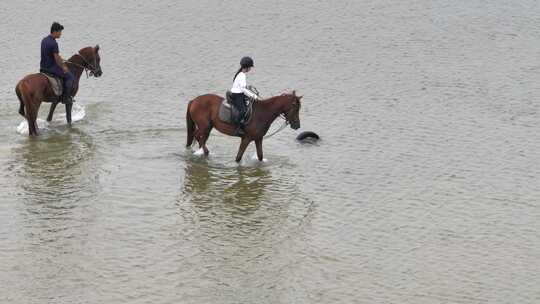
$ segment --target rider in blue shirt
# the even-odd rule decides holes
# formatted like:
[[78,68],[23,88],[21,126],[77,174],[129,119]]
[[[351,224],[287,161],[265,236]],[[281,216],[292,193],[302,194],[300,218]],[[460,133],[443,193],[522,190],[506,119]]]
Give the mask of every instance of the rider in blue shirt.
[[63,79],[63,90],[62,103],[69,103],[73,102],[72,95],[72,91],[74,79],[73,75],[69,70],[63,59],[60,57],[58,45],[56,39],[60,38],[64,28],[61,24],[54,22],[51,27],[51,34],[42,39],[41,46],[41,54],[40,71],[50,74]]

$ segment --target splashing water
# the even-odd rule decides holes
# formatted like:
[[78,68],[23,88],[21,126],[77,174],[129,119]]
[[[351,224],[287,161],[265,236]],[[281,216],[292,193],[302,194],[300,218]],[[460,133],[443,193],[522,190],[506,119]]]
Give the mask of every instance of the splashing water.
[[197,156],[201,156],[204,155],[204,150],[201,148],[200,148],[194,152],[193,151],[193,155]]
[[[66,113],[61,113],[55,116],[57,117],[50,123],[40,118],[36,120],[38,127],[41,131],[46,130],[52,125],[63,125],[67,124],[66,119]],[[76,122],[82,120],[86,115],[84,105],[74,104],[72,110],[72,122]],[[24,120],[17,126],[16,131],[17,133],[27,135],[29,132],[28,128],[28,124],[26,120]]]
[[[72,111],[72,122],[76,122],[82,120],[85,116],[86,115],[85,111],[85,107],[82,105],[77,104],[73,104]],[[65,113],[60,113],[54,121],[53,119],[53,123],[56,122],[60,122],[67,123],[66,120],[66,113],[64,112]]]
[[[259,162],[259,160],[256,152],[254,152],[251,157],[251,161],[254,162]],[[262,161],[263,163],[268,161],[267,160],[267,159],[263,157]]]

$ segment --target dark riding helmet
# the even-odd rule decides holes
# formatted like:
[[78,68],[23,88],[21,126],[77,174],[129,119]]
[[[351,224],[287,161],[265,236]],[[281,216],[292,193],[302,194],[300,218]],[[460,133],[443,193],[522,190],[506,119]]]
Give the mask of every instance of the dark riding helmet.
[[64,28],[60,23],[56,22],[54,22],[51,27],[51,33],[56,32],[62,31]]
[[241,67],[243,68],[247,68],[252,67],[254,66],[254,62],[252,58],[250,57],[243,57],[240,62]]

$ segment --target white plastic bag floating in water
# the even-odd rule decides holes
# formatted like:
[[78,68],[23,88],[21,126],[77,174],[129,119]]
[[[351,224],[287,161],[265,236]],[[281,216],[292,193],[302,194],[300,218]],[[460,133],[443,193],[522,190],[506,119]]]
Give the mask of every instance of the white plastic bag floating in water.
[[[72,123],[74,122],[81,121],[86,115],[85,111],[85,107],[83,105],[73,104],[72,111]],[[28,128],[28,124],[26,120],[23,120],[18,126],[16,130],[18,134],[23,134],[27,135],[29,133]],[[66,117],[66,113],[61,113],[56,115],[53,121],[54,125],[67,124]],[[46,121],[42,119],[38,118],[36,121],[39,129],[41,130],[48,129],[50,124]]]

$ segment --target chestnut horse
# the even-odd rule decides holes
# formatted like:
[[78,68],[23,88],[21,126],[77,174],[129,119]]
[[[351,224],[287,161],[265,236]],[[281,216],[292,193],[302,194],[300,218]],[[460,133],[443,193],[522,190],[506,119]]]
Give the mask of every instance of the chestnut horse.
[[236,159],[236,162],[240,162],[245,150],[251,141],[255,141],[256,148],[259,161],[263,160],[262,140],[273,122],[278,116],[283,115],[292,128],[296,130],[300,127],[299,111],[301,106],[300,102],[301,96],[296,96],[294,90],[292,94],[285,94],[254,102],[251,119],[245,127],[245,134],[240,136],[235,133],[236,126],[233,124],[226,123],[219,119],[219,109],[224,98],[213,94],[208,94],[199,96],[189,102],[186,115],[187,131],[187,148],[192,145],[194,138],[198,141],[199,147],[203,149],[206,156],[209,152],[206,143],[211,131],[214,127],[219,131],[227,135],[241,137],[241,141]]
[[[19,114],[27,119],[29,130],[29,136],[38,135],[38,127],[36,123],[39,108],[42,102],[52,102],[47,120],[49,123],[52,119],[53,113],[59,101],[55,95],[46,76],[39,73],[27,75],[17,83],[15,90],[20,103]],[[90,71],[90,76],[100,77],[102,74],[100,63],[99,46],[94,47],[87,47],[82,49],[76,54],[71,57],[66,63],[74,78],[72,91],[72,95],[75,96],[77,92],[80,78],[84,70]],[[66,117],[68,124],[71,124],[71,115],[72,103],[66,103]]]

